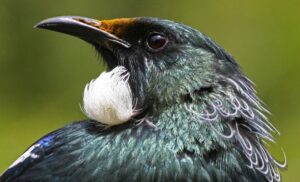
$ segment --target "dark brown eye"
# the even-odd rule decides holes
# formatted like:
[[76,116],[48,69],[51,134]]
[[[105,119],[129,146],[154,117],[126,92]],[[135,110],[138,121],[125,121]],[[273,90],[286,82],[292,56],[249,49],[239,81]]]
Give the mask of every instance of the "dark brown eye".
[[148,46],[152,49],[155,50],[160,50],[167,44],[168,40],[164,35],[157,33],[151,33],[148,38],[147,41]]

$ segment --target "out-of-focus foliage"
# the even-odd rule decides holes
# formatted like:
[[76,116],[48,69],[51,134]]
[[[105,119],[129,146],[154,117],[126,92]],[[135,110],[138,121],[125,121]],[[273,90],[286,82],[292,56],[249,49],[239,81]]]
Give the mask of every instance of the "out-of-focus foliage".
[[43,135],[72,121],[85,118],[80,109],[83,88],[88,81],[95,77],[105,69],[95,52],[89,45],[82,41],[66,35],[34,29],[33,25],[43,19],[54,16],[65,15],[78,15],[102,19],[107,19],[119,17],[146,16],[151,16],[175,20],[189,25],[200,30],[211,37],[237,59],[247,74],[257,85],[258,94],[273,114],[270,118],[281,132],[281,136],[277,138],[277,145],[272,146],[273,152],[279,159],[283,158],[279,149],[283,148],[288,158],[288,170],[282,174],[285,181],[295,181],[300,180],[297,173],[300,168],[300,121],[300,76],[299,72],[300,68],[300,1],[292,0],[285,1],[259,0],[246,1],[228,0],[213,0],[209,1],[193,0],[180,1],[164,0],[127,0],[100,0],[78,1],[74,0],[56,1],[26,0],[19,1],[7,0],[0,0],[0,173],[6,168],[32,143]]

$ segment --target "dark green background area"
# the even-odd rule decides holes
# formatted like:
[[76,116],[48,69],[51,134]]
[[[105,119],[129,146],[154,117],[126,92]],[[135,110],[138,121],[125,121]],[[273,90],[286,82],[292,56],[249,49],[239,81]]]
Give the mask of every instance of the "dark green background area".
[[248,76],[256,83],[258,94],[267,105],[272,114],[269,118],[281,132],[281,136],[277,137],[277,144],[273,144],[271,148],[276,157],[282,161],[281,148],[283,148],[288,158],[288,170],[283,173],[284,181],[299,181],[300,154],[300,101],[299,97],[300,91],[300,10],[300,1],[292,0],[287,1],[257,0],[248,1],[228,0],[198,0],[174,1],[150,0],[146,1],[136,0],[101,0],[80,1],[76,0],[53,1],[29,0],[0,0],[0,173],[8,167],[29,145],[43,135],[72,121],[85,118],[80,109],[83,89],[86,83],[97,76],[106,68],[91,46],[80,40],[66,35],[35,29],[33,25],[43,19],[54,16],[65,15],[77,15],[101,19],[108,19],[120,17],[151,16],[170,19],[187,24],[203,32],[208,35],[234,56]]

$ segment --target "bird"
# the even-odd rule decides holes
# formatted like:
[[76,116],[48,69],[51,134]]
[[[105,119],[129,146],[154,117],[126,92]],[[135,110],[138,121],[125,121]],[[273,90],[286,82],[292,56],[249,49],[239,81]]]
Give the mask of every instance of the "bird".
[[71,123],[46,135],[30,146],[0,177],[0,182],[23,181],[140,181],[146,182],[173,181],[238,181],[242,182],[281,181],[281,172],[286,166],[286,159],[282,162],[277,161],[266,147],[266,143],[275,142],[274,135],[280,134],[268,119],[269,112],[257,95],[253,83],[243,72],[236,60],[209,37],[192,27],[169,20],[150,17],[122,18],[107,20],[99,20],[77,16],[58,16],[41,21],[35,27],[67,34],[81,39],[90,44],[102,58],[107,66],[107,70],[87,84],[83,92],[82,110],[88,118]]

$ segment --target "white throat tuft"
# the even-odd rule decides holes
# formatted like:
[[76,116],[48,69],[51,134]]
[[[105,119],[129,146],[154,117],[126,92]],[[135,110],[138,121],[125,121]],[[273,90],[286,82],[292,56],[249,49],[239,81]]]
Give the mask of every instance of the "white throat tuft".
[[86,116],[101,123],[108,125],[117,125],[128,121],[137,113],[135,109],[135,105],[130,86],[128,82],[130,75],[126,68],[122,66],[118,66],[109,72],[104,72],[99,75],[99,77],[93,80],[87,84],[84,90],[83,97],[83,110]]

